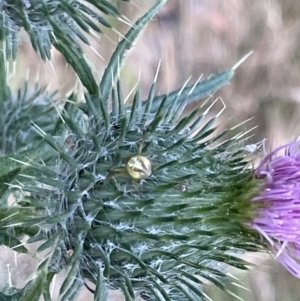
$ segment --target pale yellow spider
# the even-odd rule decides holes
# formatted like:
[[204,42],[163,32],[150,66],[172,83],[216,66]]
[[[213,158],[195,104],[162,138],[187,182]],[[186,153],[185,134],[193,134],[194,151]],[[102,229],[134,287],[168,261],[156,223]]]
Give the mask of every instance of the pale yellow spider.
[[151,161],[145,156],[141,155],[142,150],[144,142],[144,140],[143,140],[139,147],[137,154],[137,155],[133,156],[128,159],[126,163],[126,168],[122,167],[111,170],[112,173],[116,175],[119,173],[124,174],[124,173],[128,173],[134,180],[138,180],[145,179],[151,176],[152,172],[152,170]]

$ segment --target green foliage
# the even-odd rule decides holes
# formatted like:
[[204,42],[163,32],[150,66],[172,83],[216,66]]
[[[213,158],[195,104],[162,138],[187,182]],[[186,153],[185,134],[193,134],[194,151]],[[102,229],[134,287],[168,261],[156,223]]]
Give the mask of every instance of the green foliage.
[[0,154],[14,154],[19,153],[26,149],[28,146],[39,142],[39,137],[31,127],[32,123],[36,124],[48,132],[52,133],[58,118],[54,105],[50,105],[53,101],[55,93],[49,94],[45,88],[40,88],[37,83],[30,91],[27,83],[25,83],[24,88],[19,90],[4,102],[4,110],[0,112],[1,116],[0,115],[1,124],[3,124],[0,140]]
[[[91,4],[104,13],[118,17],[120,13],[108,1],[35,1],[29,4],[25,1],[4,1],[3,8],[1,34],[2,46],[6,45],[7,58],[17,54],[16,36],[20,28],[24,28],[30,36],[32,45],[43,59],[50,58],[50,45],[54,45],[72,66],[86,89],[85,103],[78,102],[75,90],[59,115],[52,104],[52,95],[37,87],[29,94],[27,85],[23,91],[10,93],[4,75],[1,81],[3,89],[1,105],[5,108],[0,114],[3,132],[0,138],[1,155],[0,164],[7,166],[0,171],[1,210],[0,217],[0,243],[21,252],[28,252],[20,243],[25,235],[29,235],[28,243],[41,242],[37,252],[51,250],[35,272],[36,277],[17,293],[20,300],[37,300],[42,294],[45,300],[51,300],[49,287],[54,275],[66,268],[67,274],[60,288],[60,300],[74,300],[87,280],[93,283],[94,300],[107,301],[107,290],[113,288],[122,291],[126,300],[134,300],[137,293],[145,300],[204,300],[208,298],[202,290],[202,284],[207,280],[226,292],[229,280],[224,269],[225,264],[242,269],[247,269],[247,263],[233,254],[242,252],[259,250],[262,246],[256,233],[246,227],[243,222],[251,219],[253,211],[250,203],[244,201],[241,196],[248,199],[256,192],[256,184],[253,180],[251,171],[247,169],[248,161],[241,142],[244,138],[242,133],[230,138],[231,129],[220,133],[214,125],[216,117],[206,120],[209,109],[200,104],[182,119],[181,114],[188,103],[208,96],[230,80],[235,68],[230,69],[202,81],[191,87],[184,87],[167,95],[155,96],[156,78],[153,83],[147,99],[142,101],[138,87],[131,106],[124,106],[121,81],[117,78],[124,53],[132,44],[142,29],[166,1],[159,1],[143,16],[134,25],[120,42],[111,58],[100,84],[97,85],[76,38],[88,43],[82,31],[100,30],[92,18],[105,25],[107,21],[83,3]],[[149,159],[152,166],[151,175],[144,178],[134,179],[128,173],[128,161],[137,155]],[[6,201],[8,192],[14,192],[16,204],[10,207]],[[7,292],[2,300],[15,300]],[[142,162],[136,172],[145,167]],[[11,183],[11,189],[7,190],[7,183]]]
[[54,0],[35,0],[31,1],[15,0],[3,0],[1,3],[1,11],[0,20],[1,24],[0,31],[0,40],[5,40],[7,60],[11,57],[15,59],[17,54],[18,44],[18,34],[21,29],[25,29],[30,38],[33,49],[38,52],[43,60],[51,59],[51,43],[56,47],[64,42],[66,49],[80,56],[81,49],[78,43],[78,39],[89,45],[89,43],[84,33],[88,33],[91,29],[99,33],[103,32],[100,27],[104,26],[110,28],[111,26],[109,22],[102,14],[117,17],[119,13],[116,7],[108,1],[104,0],[99,1],[91,0],[80,1]]

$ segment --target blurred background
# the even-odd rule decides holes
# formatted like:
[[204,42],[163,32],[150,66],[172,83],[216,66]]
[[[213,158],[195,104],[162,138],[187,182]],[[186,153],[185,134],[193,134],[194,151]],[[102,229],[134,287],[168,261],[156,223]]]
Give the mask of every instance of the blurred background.
[[[158,93],[168,92],[181,87],[190,76],[190,85],[201,76],[205,77],[231,67],[249,51],[255,51],[237,70],[231,82],[215,94],[213,98],[221,97],[227,108],[221,116],[220,123],[234,125],[252,117],[252,120],[243,126],[244,130],[257,126],[249,143],[254,143],[267,138],[267,148],[273,148],[299,136],[300,129],[300,1],[296,0],[169,0],[169,2],[149,24],[139,37],[136,43],[128,52],[121,72],[125,93],[129,93],[139,79],[142,89],[142,94],[146,96],[155,74],[160,59],[161,67],[158,80]],[[231,288],[232,292],[247,301],[295,301],[300,299],[300,280],[293,277],[266,256],[254,254],[246,258],[255,263],[250,272],[245,273],[235,270],[228,271],[242,282],[238,284],[246,287],[249,291],[235,286]],[[11,85],[17,89],[26,79],[33,83],[38,79],[52,90],[59,89],[58,101],[62,101],[74,87],[80,88],[78,81],[59,53],[53,50],[54,61],[43,63],[33,51],[27,37],[21,35],[21,50],[16,64],[11,64]],[[115,28],[114,32],[107,30],[100,38],[92,35],[90,39],[93,47],[84,47],[96,77],[100,79],[109,58],[121,35],[127,32],[129,25],[119,20],[111,20]],[[156,1],[152,0],[134,0],[120,4],[120,10],[131,24]],[[208,284],[205,288],[211,298],[217,301],[237,300],[236,298],[227,294]],[[219,101],[213,109],[217,112],[223,107]]]

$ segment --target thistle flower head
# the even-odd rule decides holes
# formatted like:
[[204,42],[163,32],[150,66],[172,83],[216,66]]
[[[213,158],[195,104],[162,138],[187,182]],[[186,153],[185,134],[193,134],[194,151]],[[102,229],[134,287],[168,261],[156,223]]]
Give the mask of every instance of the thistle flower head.
[[[264,179],[260,195],[254,198],[253,201],[263,204],[259,208],[259,214],[253,221],[251,226],[262,234],[268,241],[271,244],[273,253],[276,259],[288,269],[296,277],[300,278],[300,266],[299,262],[300,254],[300,146],[300,142],[296,141],[286,145],[279,147],[267,155],[255,171],[255,177]],[[285,150],[284,155],[279,155],[280,150]]]
[[[209,299],[202,288],[203,281],[209,281],[228,293],[227,285],[230,279],[224,269],[224,264],[246,270],[248,263],[234,254],[249,251],[259,251],[264,244],[257,232],[245,226],[244,221],[252,218],[254,202],[248,202],[257,191],[257,183],[249,166],[246,150],[241,143],[249,132],[228,136],[237,126],[220,132],[214,124],[223,110],[209,118],[208,114],[218,99],[205,109],[207,102],[201,103],[183,117],[182,114],[189,102],[208,97],[231,79],[239,63],[225,71],[187,87],[188,82],[180,89],[164,95],[155,96],[159,66],[147,98],[142,100],[139,86],[130,105],[123,96],[122,84],[118,77],[123,58],[142,29],[167,0],[160,0],[135,23],[117,46],[98,84],[75,36],[88,42],[75,23],[84,31],[98,28],[88,16],[103,24],[103,18],[83,3],[91,4],[104,13],[119,17],[110,1],[85,1],[71,3],[64,1],[44,1],[42,5],[22,8],[22,14],[16,13],[13,6],[7,7],[4,15],[7,19],[6,44],[10,45],[19,27],[24,27],[31,37],[32,43],[43,59],[50,58],[50,44],[57,48],[73,68],[86,91],[84,100],[73,91],[56,118],[57,122],[45,123],[45,113],[56,112],[52,107],[33,112],[42,112],[43,121],[27,114],[31,131],[39,138],[40,144],[25,145],[27,153],[12,159],[20,165],[0,174],[3,183],[11,182],[11,190],[0,185],[0,200],[4,200],[0,212],[0,241],[16,251],[27,252],[21,241],[28,235],[27,243],[41,243],[35,252],[49,251],[42,259],[34,279],[28,282],[20,292],[21,299],[38,300],[42,294],[47,301],[51,299],[50,288],[55,275],[63,269],[67,271],[59,291],[59,300],[75,300],[83,284],[95,295],[94,300],[106,301],[107,289],[122,291],[126,300],[135,300],[136,294],[144,300],[196,301]],[[14,192],[16,202],[10,206],[4,197]],[[0,65],[7,57],[0,50]],[[5,153],[18,147],[5,147]],[[7,49],[14,58],[15,49]],[[6,81],[0,75],[0,84]],[[92,284],[92,289],[86,283],[86,279]],[[22,121],[22,130],[27,124]],[[8,97],[6,91],[1,97]],[[7,118],[13,124],[16,120]]]

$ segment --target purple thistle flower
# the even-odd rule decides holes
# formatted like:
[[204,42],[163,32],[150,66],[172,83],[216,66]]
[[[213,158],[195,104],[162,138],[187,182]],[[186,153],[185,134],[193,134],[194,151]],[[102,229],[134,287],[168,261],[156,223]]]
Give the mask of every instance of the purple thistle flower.
[[[255,171],[255,177],[263,179],[262,188],[260,195],[252,199],[252,201],[262,205],[258,207],[258,214],[254,219],[251,226],[265,237],[271,245],[273,254],[277,260],[287,268],[296,277],[300,278],[300,142],[296,141],[279,147],[267,155]],[[277,153],[285,148],[285,153],[281,155]]]

